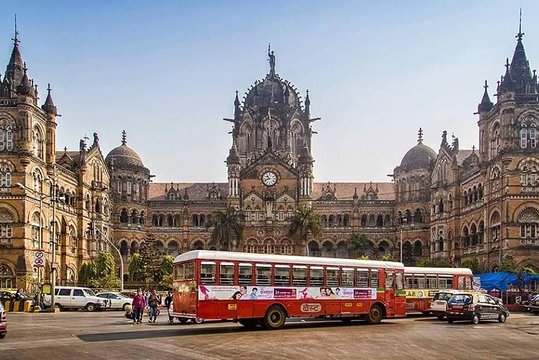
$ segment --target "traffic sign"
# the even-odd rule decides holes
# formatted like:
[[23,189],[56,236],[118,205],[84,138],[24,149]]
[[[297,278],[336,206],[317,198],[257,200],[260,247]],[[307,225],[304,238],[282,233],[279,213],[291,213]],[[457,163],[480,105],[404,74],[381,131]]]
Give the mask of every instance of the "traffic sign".
[[35,252],[35,255],[33,267],[40,268],[40,267],[44,267],[45,263],[45,254],[43,250],[39,250]]

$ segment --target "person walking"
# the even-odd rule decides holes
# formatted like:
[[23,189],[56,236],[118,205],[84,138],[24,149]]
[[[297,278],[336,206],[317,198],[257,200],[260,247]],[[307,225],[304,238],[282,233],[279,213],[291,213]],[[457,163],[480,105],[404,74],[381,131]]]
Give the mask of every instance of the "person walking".
[[132,314],[133,324],[139,323],[140,325],[142,313],[143,307],[144,309],[145,302],[144,298],[140,290],[139,290],[135,296],[132,302]]
[[153,290],[149,297],[148,301],[149,311],[149,323],[155,323],[157,317],[157,313],[159,304],[159,298],[155,290]]
[[168,321],[169,323],[173,323],[172,310],[172,304],[173,298],[172,293],[169,289],[167,296],[166,296],[164,301],[165,303],[165,307],[166,307],[169,320]]

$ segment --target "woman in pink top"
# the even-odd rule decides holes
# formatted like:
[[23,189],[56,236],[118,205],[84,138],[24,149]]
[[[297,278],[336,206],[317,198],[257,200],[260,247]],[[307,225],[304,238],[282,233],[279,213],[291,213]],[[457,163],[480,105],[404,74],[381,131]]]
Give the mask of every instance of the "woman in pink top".
[[138,323],[140,324],[141,322],[142,309],[144,308],[145,304],[145,300],[140,290],[139,290],[135,296],[132,302],[132,314],[133,324]]

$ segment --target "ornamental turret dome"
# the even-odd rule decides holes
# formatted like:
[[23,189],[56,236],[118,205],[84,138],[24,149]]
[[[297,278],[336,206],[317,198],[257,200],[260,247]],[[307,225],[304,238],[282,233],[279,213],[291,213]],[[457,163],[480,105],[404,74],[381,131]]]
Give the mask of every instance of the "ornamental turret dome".
[[420,128],[418,140],[418,144],[410,149],[403,158],[399,167],[399,169],[405,171],[409,171],[419,169],[429,169],[433,164],[437,157],[436,152],[430,147],[422,143],[422,131]]
[[139,155],[131,148],[127,144],[126,137],[126,133],[124,130],[122,133],[122,144],[110,151],[106,158],[106,162],[111,165],[115,168],[123,169],[131,167],[144,167],[143,163]]

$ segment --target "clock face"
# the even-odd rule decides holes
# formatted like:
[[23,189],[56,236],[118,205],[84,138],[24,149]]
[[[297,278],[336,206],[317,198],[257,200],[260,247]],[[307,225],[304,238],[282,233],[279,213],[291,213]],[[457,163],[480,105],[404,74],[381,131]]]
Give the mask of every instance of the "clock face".
[[277,180],[277,176],[274,172],[268,171],[269,172],[265,172],[262,176],[262,181],[264,185],[268,186],[272,186],[276,184]]

